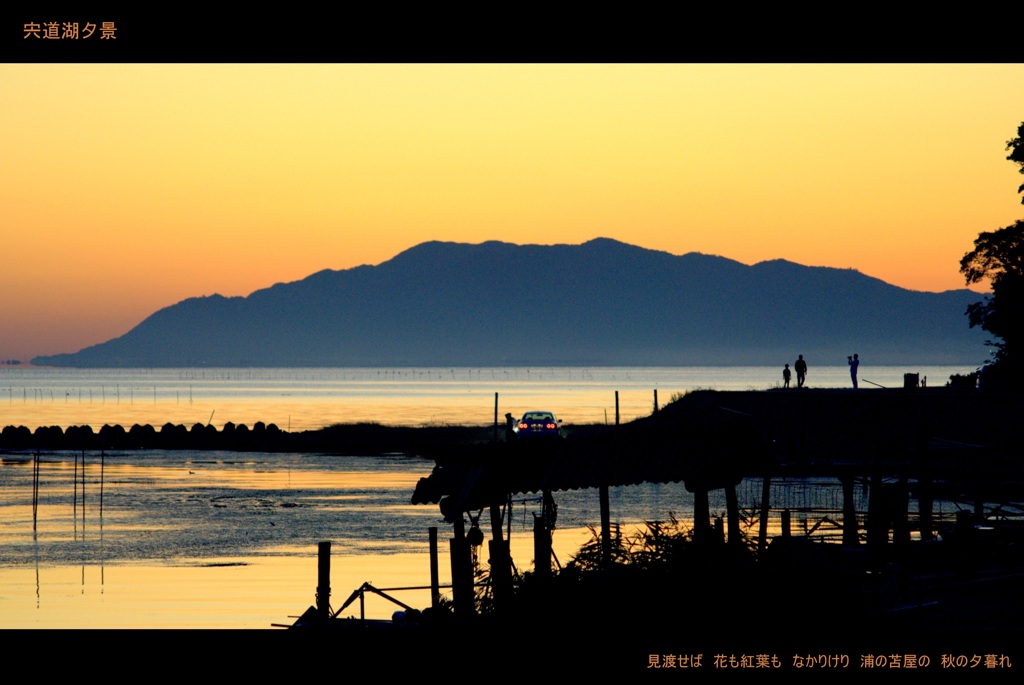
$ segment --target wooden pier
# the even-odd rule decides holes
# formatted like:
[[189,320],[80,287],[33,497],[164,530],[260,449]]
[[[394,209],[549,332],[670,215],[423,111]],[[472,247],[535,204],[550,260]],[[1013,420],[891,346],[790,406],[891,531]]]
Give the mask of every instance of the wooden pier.
[[[666,616],[691,646],[712,645],[714,635],[734,635],[738,625],[750,628],[750,645],[760,648],[800,635],[804,646],[830,646],[868,635],[899,640],[902,649],[944,638],[987,642],[989,648],[1020,642],[1021,581],[1024,577],[1024,457],[1022,450],[1024,397],[917,388],[904,390],[724,392],[694,392],[624,426],[572,426],[564,440],[518,442],[493,439],[436,446],[425,454],[437,461],[433,474],[417,483],[412,502],[437,507],[449,525],[453,609],[443,630],[461,629],[499,642],[528,625],[538,639],[554,639],[565,629],[601,640],[629,625],[628,649],[657,651],[674,643],[663,627]],[[657,562],[622,563],[612,552],[621,539],[611,525],[608,497],[596,496],[601,524],[597,563],[552,569],[547,516],[535,516],[533,570],[514,574],[501,524],[511,497],[533,494],[556,503],[560,492],[589,488],[599,495],[611,487],[646,483],[683,482],[694,500],[692,529],[682,539],[663,537]],[[767,535],[772,481],[828,480],[841,492],[841,503],[802,531],[792,531],[790,510],[778,510],[779,533]],[[741,530],[737,485],[755,479],[762,486],[757,540],[747,539]],[[483,606],[467,549],[485,542],[480,517],[490,522],[488,600]],[[961,509],[954,520],[938,520],[931,512],[936,500],[955,501]],[[728,509],[724,520],[711,517],[708,493],[722,489]],[[867,493],[867,510],[854,506],[855,492]],[[826,527],[836,544],[823,544]]]

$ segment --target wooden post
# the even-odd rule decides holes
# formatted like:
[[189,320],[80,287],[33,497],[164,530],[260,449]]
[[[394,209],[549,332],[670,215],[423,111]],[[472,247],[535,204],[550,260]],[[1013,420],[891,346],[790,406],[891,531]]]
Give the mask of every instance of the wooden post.
[[545,581],[551,578],[551,535],[546,523],[544,516],[535,516],[533,533],[534,537],[534,573],[536,578],[541,581]]
[[760,554],[766,551],[769,520],[770,506],[769,502],[771,482],[770,476],[766,475],[762,479],[762,492],[760,512],[760,517],[758,541],[758,553]]
[[499,609],[503,608],[507,605],[512,593],[511,572],[511,562],[507,544],[503,538],[502,527],[501,506],[493,503],[490,507],[490,512],[492,531],[492,539],[489,544],[491,579],[495,607]]
[[781,538],[787,539],[791,537],[791,513],[788,508],[781,511]]
[[918,479],[918,498],[919,520],[920,535],[922,540],[929,541],[934,539],[933,522],[933,504],[932,483],[930,475],[926,472],[922,472]]
[[[601,563],[603,567],[609,567],[611,562],[611,545],[610,510],[608,484],[602,483],[599,489],[601,516],[602,544],[602,552]],[[617,427],[620,423],[619,391],[615,390],[615,424]]]
[[73,453],[74,464],[73,481],[74,485],[73,492],[73,512],[74,534],[74,539],[77,540],[78,520],[78,452]]
[[325,621],[330,618],[330,565],[331,541],[323,541],[318,543],[318,583],[316,591],[316,597],[317,615],[320,620]]
[[606,567],[610,566],[611,558],[611,541],[610,518],[609,489],[607,484],[601,484],[599,490],[601,525],[601,550],[602,548],[601,563],[602,567]]
[[658,394],[657,388],[653,390],[654,400],[654,408],[653,410],[655,413],[659,411]]
[[922,428],[919,430],[918,445],[918,461],[917,465],[918,475],[917,479],[918,495],[919,524],[921,540],[930,541],[934,539],[933,524],[933,485],[928,456],[928,432]]
[[727,530],[728,536],[727,540],[730,547],[742,547],[742,542],[740,528],[738,499],[736,491],[736,485],[730,483],[725,486],[725,490],[727,510]]
[[709,541],[709,535],[711,528],[708,491],[703,485],[700,485],[693,490],[694,500],[694,543],[705,543]]
[[83,540],[85,539],[86,527],[86,473],[85,452],[83,448],[82,453],[82,466],[81,470],[82,488],[82,534]]
[[858,525],[856,507],[854,497],[854,480],[852,475],[846,475],[841,478],[843,497],[843,536],[842,545],[850,547],[859,545]]
[[40,454],[37,449],[34,455],[33,462],[33,489],[32,500],[33,522],[33,539],[35,539],[37,528],[37,523],[39,496],[40,468],[41,459]]
[[885,512],[885,497],[880,473],[877,471],[872,475],[868,499],[867,528],[867,541],[869,547],[882,547],[888,543],[889,522]]
[[429,542],[430,566],[431,596],[431,607],[437,609],[440,603],[439,565],[438,564],[438,529],[435,525],[428,528]]
[[496,444],[498,440],[498,421],[499,393],[495,391],[494,412],[493,439],[494,443]]
[[465,526],[461,512],[457,512],[454,524],[454,535],[450,542],[450,560],[452,572],[453,601],[456,617],[468,617],[475,613],[473,589],[473,573],[470,549],[465,533]]
[[99,508],[99,512],[101,532],[102,534],[104,498],[105,478],[105,453],[101,450],[101,460],[100,483]]
[[889,505],[888,507],[892,521],[893,541],[895,545],[906,545],[910,543],[911,534],[909,522],[909,486],[905,477],[901,477],[900,482],[889,490],[890,496],[887,500]]

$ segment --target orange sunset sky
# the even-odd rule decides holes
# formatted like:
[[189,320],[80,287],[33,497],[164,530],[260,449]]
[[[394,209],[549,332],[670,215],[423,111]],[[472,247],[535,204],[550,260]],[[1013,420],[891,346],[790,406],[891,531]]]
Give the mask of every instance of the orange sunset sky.
[[195,295],[239,295],[323,270],[377,264],[422,241],[576,243],[603,236],[675,254],[697,251],[751,263],[778,257],[809,265],[848,267],[906,288],[935,291],[964,287],[957,265],[979,232],[1001,228],[1024,216],[1017,189],[1023,180],[1004,147],[1024,118],[1024,64],[665,65],[9,64],[0,66],[0,360],[71,351],[121,335],[158,309]]

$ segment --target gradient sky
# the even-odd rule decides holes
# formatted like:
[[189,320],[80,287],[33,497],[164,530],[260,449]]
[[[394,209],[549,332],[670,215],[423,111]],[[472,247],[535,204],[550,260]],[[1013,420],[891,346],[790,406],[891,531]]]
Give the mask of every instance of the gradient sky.
[[156,310],[195,295],[240,295],[319,271],[379,263],[422,241],[576,243],[602,236],[677,254],[697,251],[751,263],[778,257],[809,265],[848,267],[907,288],[936,291],[964,287],[957,265],[979,232],[1001,228],[1024,216],[1016,190],[1022,181],[1004,148],[1024,118],[1024,65],[628,65],[12,64],[0,66],[0,360],[71,351],[121,335]]

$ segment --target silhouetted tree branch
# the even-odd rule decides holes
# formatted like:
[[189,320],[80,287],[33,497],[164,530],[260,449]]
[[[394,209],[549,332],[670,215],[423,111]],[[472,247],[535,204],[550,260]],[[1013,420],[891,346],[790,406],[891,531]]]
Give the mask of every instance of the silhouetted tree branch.
[[[968,285],[989,281],[993,293],[980,302],[969,305],[966,312],[971,327],[978,326],[996,336],[998,340],[988,342],[996,349],[984,379],[989,386],[1017,385],[1024,380],[1024,365],[1020,356],[1024,327],[1024,221],[1019,220],[1012,225],[990,232],[982,232],[974,242],[974,250],[965,254],[960,263],[960,269]],[[1018,127],[1018,137],[1007,142],[1007,148],[1012,153],[1006,158],[1021,166],[1020,172],[1024,174],[1024,122]],[[1024,184],[1017,191],[1024,194]]]
[[[1012,150],[1006,159],[1017,164],[1021,167],[1019,173],[1024,174],[1024,122],[1022,122],[1017,131],[1018,135],[1016,138],[1007,141],[1007,150]],[[1024,183],[1018,189],[1018,193],[1024,194]],[[1024,196],[1021,201],[1024,205]]]

